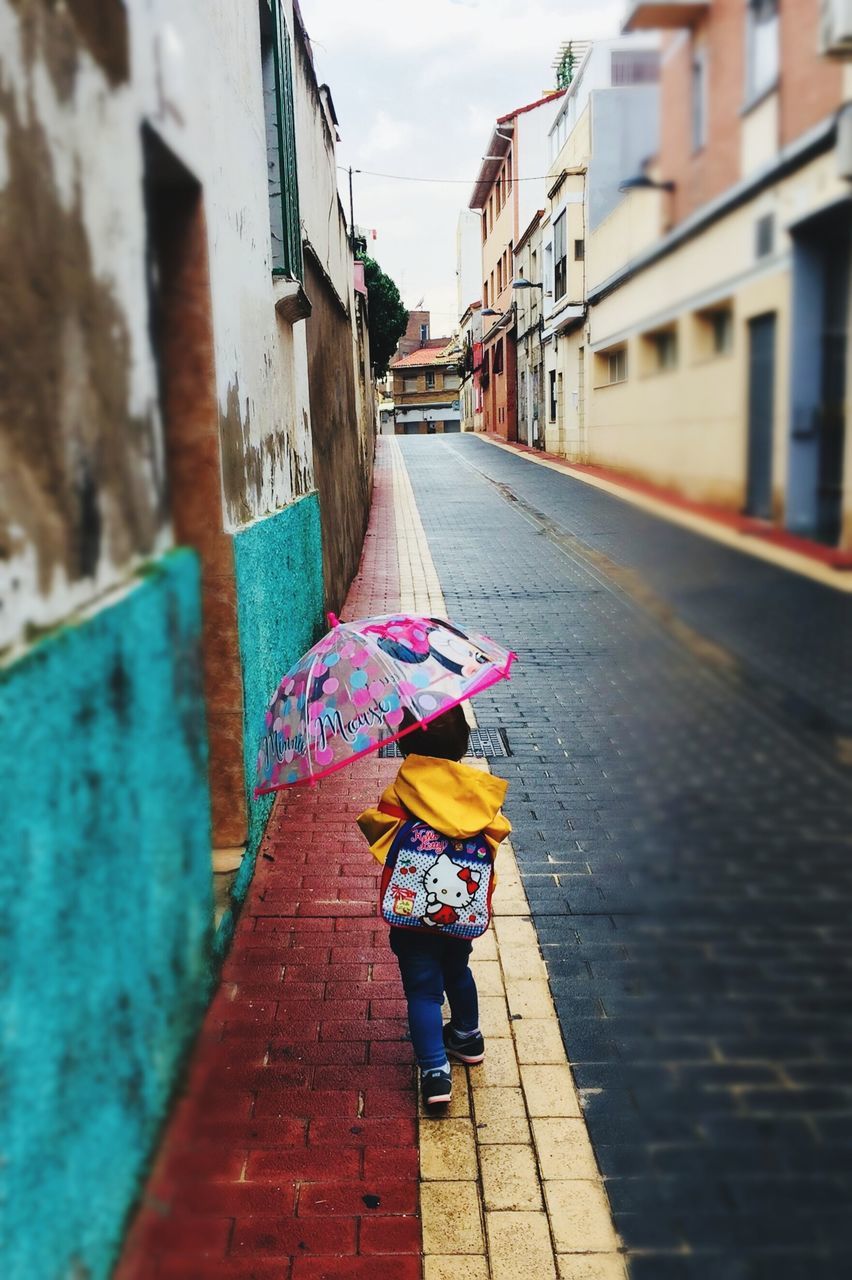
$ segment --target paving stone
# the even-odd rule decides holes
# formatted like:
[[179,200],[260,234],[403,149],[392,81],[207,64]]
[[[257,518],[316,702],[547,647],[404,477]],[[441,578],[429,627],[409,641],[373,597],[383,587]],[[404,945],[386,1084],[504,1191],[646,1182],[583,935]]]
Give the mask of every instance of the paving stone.
[[548,983],[539,979],[515,980],[506,982],[506,989],[510,1018],[545,1018],[553,1016],[554,1010],[553,1001]]
[[486,1223],[492,1280],[556,1280],[556,1271],[547,1216],[544,1212],[499,1211],[486,1213]]
[[542,1178],[547,1179],[593,1179],[599,1176],[594,1152],[588,1135],[585,1118],[541,1117],[532,1119],[532,1127]]
[[444,1181],[475,1180],[478,1175],[476,1147],[472,1122],[467,1119],[444,1118],[438,1123],[422,1125],[420,1131],[420,1160],[421,1178],[425,1181],[439,1180]]
[[557,1253],[612,1251],[618,1243],[612,1223],[609,1202],[599,1182],[576,1180],[548,1180],[543,1185],[554,1241]]
[[532,1147],[524,1145],[496,1145],[482,1147],[480,1154],[484,1205],[486,1210],[541,1210],[543,1206],[535,1154]]
[[421,1186],[421,1213],[423,1233],[424,1254],[483,1254],[485,1250],[479,1206],[478,1188],[474,1182],[436,1182],[424,1182]]
[[556,1259],[559,1280],[626,1280],[627,1275],[623,1258],[617,1254],[581,1255],[558,1254]]
[[531,1117],[579,1117],[581,1112],[571,1073],[567,1065],[522,1065],[520,1069],[526,1103]]
[[486,1086],[503,1087],[516,1087],[520,1085],[520,1077],[514,1045],[512,1039],[492,1039],[487,1042],[484,1062],[469,1068],[470,1077],[475,1090]]
[[519,1064],[565,1064],[565,1050],[558,1022],[553,1014],[550,1018],[525,1018],[512,1023],[515,1041]]
[[459,1280],[460,1269],[466,1280],[489,1280],[488,1262],[485,1256],[475,1256],[467,1254],[460,1265],[458,1255],[441,1256],[437,1255],[430,1255],[424,1258],[424,1280]]
[[480,1028],[486,1039],[512,1036],[509,1022],[505,997],[501,996],[481,996],[479,1002]]

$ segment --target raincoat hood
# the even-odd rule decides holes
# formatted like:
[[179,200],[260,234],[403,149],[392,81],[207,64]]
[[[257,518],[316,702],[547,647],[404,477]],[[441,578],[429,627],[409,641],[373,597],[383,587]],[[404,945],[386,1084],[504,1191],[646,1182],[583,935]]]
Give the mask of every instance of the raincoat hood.
[[504,780],[464,764],[413,754],[405,760],[396,778],[395,788],[400,804],[414,816],[449,838],[455,839],[468,838],[490,827],[500,811],[508,785]]
[[493,855],[511,830],[511,825],[501,810],[508,784],[499,778],[464,764],[413,754],[406,759],[392,784],[386,788],[377,806],[362,813],[356,820],[378,862],[384,863],[396,835],[409,815],[426,823],[436,831],[452,839],[464,839],[482,832]]

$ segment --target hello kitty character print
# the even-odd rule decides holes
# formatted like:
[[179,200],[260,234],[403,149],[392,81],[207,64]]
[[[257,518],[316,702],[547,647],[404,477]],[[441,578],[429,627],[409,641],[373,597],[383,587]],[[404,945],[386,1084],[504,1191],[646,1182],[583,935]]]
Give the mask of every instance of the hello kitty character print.
[[476,938],[486,930],[490,921],[493,884],[493,858],[482,833],[462,840],[451,840],[420,820],[411,819],[403,824],[394,841],[385,863],[380,890],[380,910],[384,919],[391,925],[468,939]]
[[455,924],[468,907],[479,886],[480,877],[469,867],[457,864],[446,854],[441,854],[435,863],[427,870],[425,878],[426,893],[426,909],[422,918],[424,925],[432,927]]

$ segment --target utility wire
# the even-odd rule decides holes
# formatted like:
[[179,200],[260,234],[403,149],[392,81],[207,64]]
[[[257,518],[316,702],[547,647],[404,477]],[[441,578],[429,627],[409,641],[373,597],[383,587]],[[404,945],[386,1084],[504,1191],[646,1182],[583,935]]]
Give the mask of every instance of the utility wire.
[[[396,180],[423,183],[456,184],[475,185],[477,180],[468,178],[448,178],[426,177],[411,175],[403,175],[371,171],[353,167],[352,170],[353,174],[358,174]],[[552,175],[544,174],[509,179],[509,185],[515,182],[530,181],[543,181]],[[349,173],[349,166],[337,165],[338,170]]]

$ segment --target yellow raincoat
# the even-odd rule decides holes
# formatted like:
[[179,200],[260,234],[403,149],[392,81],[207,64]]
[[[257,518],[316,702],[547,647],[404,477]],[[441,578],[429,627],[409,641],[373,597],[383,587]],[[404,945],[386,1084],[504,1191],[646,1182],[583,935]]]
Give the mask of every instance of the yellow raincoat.
[[378,805],[363,812],[356,820],[375,857],[383,865],[398,830],[410,814],[450,839],[465,839],[482,832],[494,856],[500,843],[511,832],[511,824],[501,811],[508,784],[498,777],[463,764],[436,758],[412,754],[403,763],[394,782],[384,791]]

